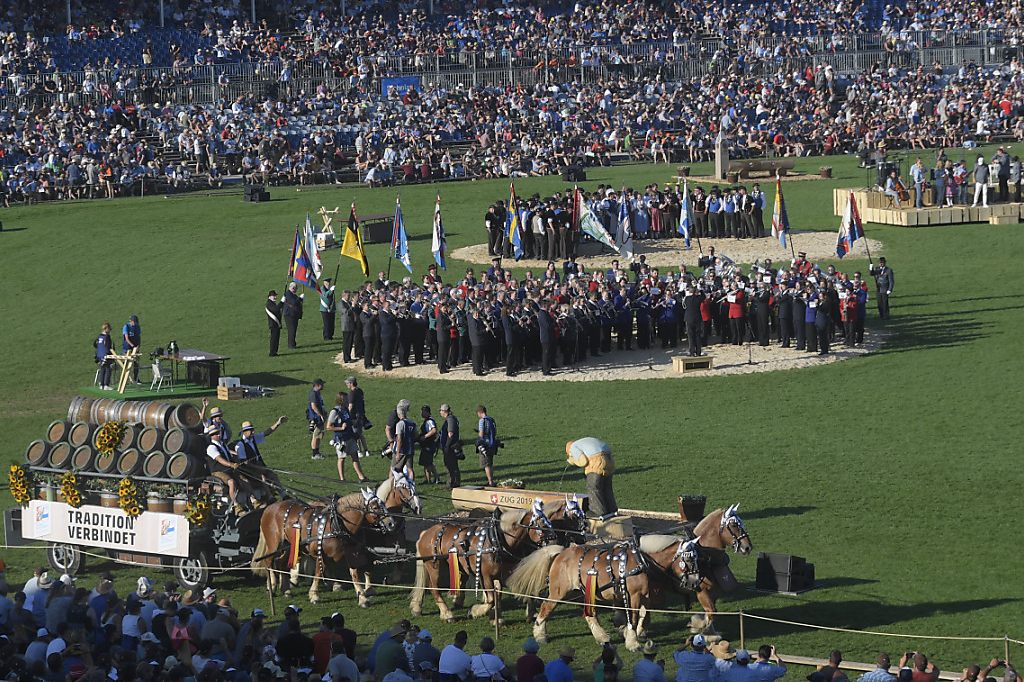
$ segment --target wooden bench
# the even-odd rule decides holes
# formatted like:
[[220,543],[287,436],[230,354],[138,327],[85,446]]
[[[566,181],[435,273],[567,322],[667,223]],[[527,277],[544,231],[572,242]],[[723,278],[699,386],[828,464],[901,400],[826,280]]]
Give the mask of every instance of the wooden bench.
[[773,177],[777,174],[785,177],[789,171],[794,169],[795,159],[756,159],[754,160],[729,160],[727,173],[738,173],[740,178],[748,178],[753,177],[755,173],[764,173],[766,177]]
[[677,356],[672,358],[673,370],[677,373],[682,374],[699,371],[705,371],[713,369],[713,364],[714,356],[707,355],[695,356],[697,357],[685,356]]

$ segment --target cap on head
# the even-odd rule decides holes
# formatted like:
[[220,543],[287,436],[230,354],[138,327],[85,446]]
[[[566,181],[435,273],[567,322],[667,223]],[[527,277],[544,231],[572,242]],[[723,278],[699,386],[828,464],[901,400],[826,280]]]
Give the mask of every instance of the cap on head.
[[240,429],[240,433],[244,433],[254,431],[254,426],[251,421],[243,421]]

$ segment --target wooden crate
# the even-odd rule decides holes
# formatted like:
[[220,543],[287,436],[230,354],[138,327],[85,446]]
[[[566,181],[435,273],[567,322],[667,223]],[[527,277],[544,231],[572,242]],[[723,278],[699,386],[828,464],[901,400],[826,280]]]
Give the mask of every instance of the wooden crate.
[[217,386],[217,400],[238,400],[244,398],[244,389],[240,387],[234,387],[230,388],[223,386]]
[[977,213],[977,218],[972,222],[988,222],[993,213],[992,207],[979,207],[976,209]]
[[713,366],[714,356],[708,355],[702,355],[697,357],[683,356],[677,356],[672,358],[673,370],[677,373],[683,374],[692,372],[713,370]]
[[1019,216],[1005,215],[992,215],[989,220],[990,224],[997,225],[1005,225],[1018,224],[1020,220]]

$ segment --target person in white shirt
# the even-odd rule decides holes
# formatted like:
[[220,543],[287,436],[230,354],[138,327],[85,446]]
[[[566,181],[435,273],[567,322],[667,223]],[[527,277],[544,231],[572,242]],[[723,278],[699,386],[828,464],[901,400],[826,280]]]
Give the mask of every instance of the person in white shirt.
[[471,658],[471,672],[477,682],[492,682],[502,678],[507,679],[511,678],[512,673],[506,666],[501,658],[493,653],[495,642],[491,637],[484,637],[480,644],[481,653]]
[[464,650],[469,638],[467,632],[463,630],[456,633],[453,643],[446,646],[441,653],[438,667],[439,677],[439,682],[465,682],[470,679],[472,659]]

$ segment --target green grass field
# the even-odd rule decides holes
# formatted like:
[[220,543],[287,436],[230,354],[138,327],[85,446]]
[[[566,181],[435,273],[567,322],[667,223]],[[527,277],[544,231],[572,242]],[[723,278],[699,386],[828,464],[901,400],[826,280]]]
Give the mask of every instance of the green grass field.
[[[672,511],[678,494],[704,493],[713,507],[739,502],[756,549],[800,554],[816,564],[819,588],[794,598],[742,591],[722,600],[719,608],[836,627],[927,635],[1024,637],[1020,615],[1024,589],[1020,566],[1022,397],[1019,342],[1024,331],[1019,272],[1024,246],[1022,226],[975,225],[911,229],[867,225],[867,233],[881,240],[897,278],[890,338],[879,353],[803,371],[672,381],[487,385],[409,380],[365,380],[370,414],[379,422],[400,397],[417,404],[450,402],[466,426],[478,401],[487,404],[509,446],[499,456],[497,475],[522,477],[534,489],[583,490],[582,478],[571,473],[562,481],[564,441],[588,434],[612,443],[620,469],[615,488],[621,506]],[[278,389],[274,398],[223,404],[230,423],[252,418],[259,426],[284,413],[293,419],[264,449],[271,464],[334,476],[334,461],[310,462],[302,412],[309,381],[322,374],[328,394],[340,388],[346,372],[332,363],[339,346],[322,343],[314,293],[299,332],[300,349],[268,359],[263,301],[268,289],[283,287],[292,234],[307,212],[357,202],[360,214],[392,212],[395,190],[272,188],[271,204],[244,204],[236,193],[46,205],[5,211],[0,246],[4,295],[0,305],[0,432],[10,461],[20,461],[25,445],[66,412],[69,400],[92,381],[91,339],[105,319],[117,330],[131,312],[140,314],[146,351],[169,341],[231,355],[229,374]],[[745,630],[748,646],[774,641],[782,652],[821,657],[838,645],[850,660],[873,660],[876,651],[925,650],[947,670],[1002,653],[1003,643],[947,642],[843,634],[748,620]],[[441,191],[450,249],[484,241],[482,217],[489,202],[507,196],[507,180],[402,188],[401,194],[417,276],[431,260],[429,234],[435,193]],[[831,188],[863,185],[864,175],[849,158],[832,158],[836,179],[784,185],[794,230],[835,230]],[[405,591],[384,591],[369,611],[358,613],[352,593],[331,594],[304,617],[343,610],[357,630],[370,638],[396,618],[408,615]],[[555,644],[573,643],[588,662],[598,651],[575,607],[560,607],[550,627]],[[590,170],[589,188],[600,182],[638,187],[674,175],[674,165]],[[233,574],[216,580],[242,611],[267,602],[260,581]],[[12,581],[26,578],[43,553],[9,550],[5,556]],[[517,617],[502,631],[499,653],[513,658],[530,629]],[[686,618],[661,616],[654,621],[654,636],[665,646],[680,641]],[[467,622],[442,626],[431,603],[419,622],[443,642]],[[565,188],[557,178],[518,182],[519,196]],[[752,586],[756,560],[753,555],[732,560],[737,577]],[[341,285],[354,286],[362,280],[354,261],[344,260]],[[386,268],[386,246],[369,248],[371,270]],[[140,570],[123,568],[117,589],[128,592]],[[724,635],[738,640],[737,622],[722,618]],[[431,498],[428,514],[451,508],[441,498]],[[821,159],[801,160],[800,169],[816,173]],[[452,262],[447,277],[456,279],[466,264]],[[473,638],[489,630],[487,623],[472,623]],[[842,268],[865,268],[867,261],[854,260]],[[382,461],[371,462],[372,473],[383,473]],[[336,251],[324,263],[334,271]],[[466,482],[482,481],[471,469]],[[97,576],[95,560],[86,579]]]

